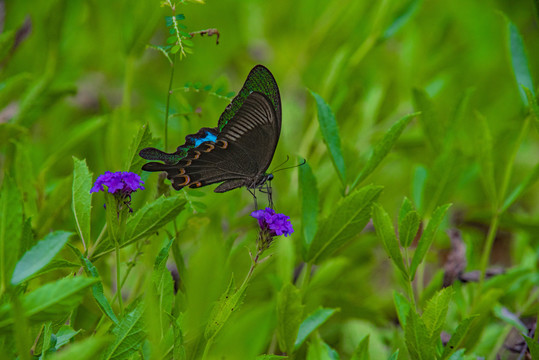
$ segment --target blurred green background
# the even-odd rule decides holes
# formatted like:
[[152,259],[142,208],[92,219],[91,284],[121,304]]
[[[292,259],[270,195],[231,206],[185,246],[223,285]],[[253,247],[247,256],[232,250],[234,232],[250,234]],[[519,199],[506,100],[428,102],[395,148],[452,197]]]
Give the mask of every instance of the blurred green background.
[[[380,200],[394,220],[404,197],[411,198],[421,213],[428,216],[437,204],[454,203],[446,226],[461,229],[466,244],[469,270],[478,269],[480,253],[493,210],[485,186],[479,144],[492,140],[495,187],[501,187],[506,165],[528,112],[512,68],[506,18],[518,28],[527,51],[531,79],[537,79],[539,48],[537,9],[532,1],[365,1],[279,0],[271,1],[207,0],[205,5],[189,2],[178,4],[177,13],[185,14],[188,31],[216,28],[220,34],[218,46],[215,37],[193,37],[194,53],[176,62],[172,89],[168,152],[184,142],[184,137],[204,126],[213,127],[229,101],[210,93],[217,89],[238,92],[252,66],[262,63],[272,71],[280,88],[283,105],[283,127],[273,166],[291,157],[290,165],[306,158],[318,181],[321,217],[329,214],[348,188],[342,186],[320,134],[315,103],[308,89],[320,94],[332,108],[339,126],[349,186],[364,166],[372,148],[394,122],[419,109],[438,124],[430,130],[414,119],[379,168],[364,183],[385,186]],[[95,177],[103,172],[124,170],[128,147],[139,128],[147,122],[163,149],[164,118],[171,67],[164,55],[146,45],[164,45],[168,35],[164,17],[172,14],[157,1],[72,0],[68,1],[5,1],[4,32],[17,29],[30,17],[31,32],[0,64],[0,128],[2,175],[11,171],[24,195],[24,205],[37,239],[52,230],[76,230],[70,209],[73,156],[86,160]],[[323,339],[347,356],[365,334],[371,334],[371,354],[389,355],[399,344],[388,344],[395,318],[391,292],[399,286],[380,244],[371,227],[321,267],[328,272],[306,300],[306,314],[320,305],[341,309],[324,328]],[[210,185],[189,198],[198,202],[181,217],[182,248],[190,271],[186,283],[199,284],[192,297],[203,313],[225,288],[232,272],[241,280],[251,263],[246,248],[253,248],[256,235],[249,192],[241,190],[216,195]],[[273,182],[276,209],[291,216],[296,232],[291,238],[278,239],[275,257],[258,268],[244,305],[213,351],[242,359],[265,351],[273,329],[273,297],[301,261],[301,205],[296,169],[277,173]],[[523,262],[531,251],[536,253],[539,235],[539,186],[534,182],[500,219],[500,234],[496,239],[491,263],[509,267]],[[522,182],[538,162],[539,138],[536,129],[530,124],[516,155],[514,170],[508,184],[509,192]],[[441,230],[425,270],[426,283],[443,262],[443,252],[450,248],[449,238]],[[157,174],[144,175],[147,190],[133,195],[134,209],[155,198]],[[104,222],[102,194],[93,198],[92,233],[97,236]],[[103,277],[110,273],[111,257],[98,264]],[[183,86],[187,83],[213,86],[211,92]],[[254,327],[259,337],[240,336]],[[232,257],[226,258],[225,247],[232,246]],[[142,277],[143,266],[133,271]],[[485,122],[491,134],[485,136]],[[229,345],[243,341],[242,347]]]

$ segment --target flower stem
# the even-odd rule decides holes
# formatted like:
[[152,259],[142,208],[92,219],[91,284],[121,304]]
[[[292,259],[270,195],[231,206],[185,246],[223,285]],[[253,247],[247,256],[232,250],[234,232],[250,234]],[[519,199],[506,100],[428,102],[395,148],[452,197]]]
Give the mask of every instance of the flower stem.
[[121,282],[120,263],[121,265],[120,258],[120,250],[118,242],[116,242],[115,244],[116,250],[115,248],[116,258],[116,273],[117,291],[116,293],[118,297],[118,301],[120,309],[120,316],[123,316],[123,301],[121,293],[122,284]]
[[171,72],[170,76],[166,102],[165,121],[165,128],[164,141],[165,151],[167,151],[168,143],[168,123],[170,107],[170,100],[172,93],[172,88],[175,70],[176,54],[174,54],[172,59]]

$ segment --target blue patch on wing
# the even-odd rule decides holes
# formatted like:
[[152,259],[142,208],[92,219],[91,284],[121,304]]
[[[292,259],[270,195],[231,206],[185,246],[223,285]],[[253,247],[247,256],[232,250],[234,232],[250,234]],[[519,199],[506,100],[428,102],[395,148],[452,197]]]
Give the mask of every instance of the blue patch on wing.
[[203,138],[195,139],[195,147],[197,147],[204,142],[208,141],[215,142],[217,137],[217,136],[209,132],[206,132],[206,136]]

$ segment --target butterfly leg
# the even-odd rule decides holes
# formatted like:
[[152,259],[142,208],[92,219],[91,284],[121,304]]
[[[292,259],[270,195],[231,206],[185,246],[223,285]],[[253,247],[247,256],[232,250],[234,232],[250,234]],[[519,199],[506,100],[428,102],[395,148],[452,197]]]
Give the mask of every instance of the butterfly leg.
[[256,192],[256,188],[252,189],[251,190],[248,186],[247,189],[253,197],[254,201],[254,204],[255,210],[258,210],[257,201]]

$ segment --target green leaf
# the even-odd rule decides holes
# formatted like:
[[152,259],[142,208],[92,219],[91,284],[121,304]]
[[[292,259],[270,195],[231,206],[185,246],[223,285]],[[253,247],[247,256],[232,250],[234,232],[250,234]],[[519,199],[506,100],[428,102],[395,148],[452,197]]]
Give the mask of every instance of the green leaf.
[[309,250],[316,233],[318,224],[317,220],[319,208],[319,194],[316,179],[308,163],[306,163],[299,167],[299,186],[302,203],[302,220],[303,238],[302,247],[304,258]]
[[402,225],[404,219],[406,215],[412,211],[414,211],[414,207],[411,201],[406,197],[404,197],[403,202],[399,211],[398,223],[399,229],[402,227],[401,223]]
[[[136,241],[154,233],[177,216],[183,208],[185,204],[185,200],[176,195],[167,198],[163,196],[152,202],[147,204],[128,219],[126,227],[125,241],[119,246],[124,247]],[[91,258],[93,260],[113,250],[114,246],[113,242],[107,238],[102,241]]]
[[449,358],[460,346],[468,331],[473,321],[478,315],[473,316],[469,317],[460,322],[455,331],[452,335],[449,341],[444,348],[443,354],[442,355],[441,360],[445,360]]
[[434,212],[431,219],[425,229],[419,241],[411,263],[410,270],[411,280],[414,279],[417,268],[422,261],[424,257],[429,249],[434,239],[436,232],[444,217],[451,204],[447,204],[437,208]]
[[78,233],[85,247],[90,245],[90,223],[91,201],[92,174],[90,173],[85,160],[80,160],[73,156],[74,164],[72,192],[72,208],[77,228]]
[[369,352],[369,341],[370,335],[366,335],[360,342],[351,357],[350,360],[368,360],[370,359]]
[[[11,102],[17,99],[27,86],[32,78],[31,74],[27,72],[22,72],[18,74],[11,76],[3,82],[0,86],[1,89],[0,94],[0,109],[2,109],[8,105]],[[27,129],[14,124],[2,123],[3,126],[11,126],[22,129],[26,130]],[[0,136],[0,140],[4,140],[3,136]],[[0,143],[4,144],[7,142],[3,141]],[[4,132],[0,129],[0,133]],[[0,49],[2,46],[0,43]]]
[[7,174],[5,174],[2,186],[0,190],[0,296],[9,287],[9,280],[11,277],[20,252],[20,243],[23,227],[23,205],[21,195],[12,178]]
[[536,97],[532,91],[526,87],[522,86],[524,91],[525,91],[529,106],[530,116],[531,116],[535,126],[538,131],[539,131],[539,105]]
[[406,321],[411,308],[411,306],[409,302],[404,296],[399,293],[395,291],[393,291],[393,297],[398,318],[402,328],[406,328]]
[[256,357],[256,360],[273,360],[286,359],[289,357],[285,356],[268,354],[264,354]]
[[532,187],[539,179],[539,161],[533,168],[531,172],[520,182],[506,199],[501,209],[500,213],[504,212],[518,199]]
[[313,338],[307,350],[307,354],[306,359],[313,360],[338,360],[339,358],[338,353],[327,344],[323,341],[318,332]]
[[294,347],[296,351],[300,347],[308,336],[330,318],[337,310],[335,309],[324,308],[320,308],[311,314],[301,323],[295,343]]
[[235,288],[234,279],[232,278],[226,291],[221,296],[219,300],[215,305],[205,330],[205,336],[206,340],[211,339],[217,335],[232,313],[239,308],[243,300],[245,293],[245,287],[238,289]]
[[146,122],[139,130],[133,139],[128,153],[129,157],[126,162],[125,167],[130,172],[136,173],[140,175],[142,172],[142,165],[147,161],[139,156],[139,152],[144,148],[156,146],[156,140],[152,136],[147,123]]
[[484,329],[492,322],[492,310],[497,303],[499,298],[504,294],[504,290],[498,289],[490,289],[477,294],[473,306],[468,313],[480,315],[472,321],[472,322],[466,335],[462,340],[461,348],[472,349],[476,346],[480,339]]
[[373,212],[372,217],[377,236],[382,240],[385,249],[394,264],[401,272],[405,279],[409,279],[409,276],[406,268],[405,268],[401,252],[390,217],[385,211],[379,203],[373,203]]
[[378,186],[369,185],[354,191],[349,195],[341,200],[329,216],[322,221],[313,240],[306,259],[307,262],[320,262],[328,257],[347,242],[356,236],[363,229],[370,219],[372,204],[378,197],[382,191],[382,187]]
[[103,358],[104,360],[115,359],[113,360],[125,359],[138,350],[146,336],[144,331],[143,316],[143,303],[139,302],[135,307],[122,318],[119,324],[113,329],[113,333],[115,336],[113,343],[107,349]]
[[25,253],[17,263],[11,279],[11,285],[18,285],[29,278],[50,263],[52,260],[64,246],[73,232],[57,231],[48,235]]
[[368,177],[378,166],[388,154],[402,133],[404,129],[414,117],[421,113],[414,113],[405,116],[398,121],[386,132],[384,136],[374,147],[372,153],[363,169],[362,170],[354,181],[351,187],[353,189]]
[[344,187],[346,184],[346,170],[341,148],[341,141],[337,123],[334,115],[331,109],[321,96],[311,91],[312,96],[315,98],[318,110],[318,119],[320,128],[322,135],[330,154],[331,159]]
[[430,337],[429,332],[424,322],[414,310],[411,310],[408,315],[406,322],[405,333],[405,342],[411,358],[419,360],[431,360],[436,358],[435,342],[434,344]]
[[[42,322],[61,318],[73,310],[82,300],[83,294],[86,289],[96,283],[98,280],[79,276],[64,278],[47,284],[25,295],[22,300],[22,304],[26,315],[31,321],[38,322]],[[13,318],[7,316],[11,310],[11,304],[7,303],[0,307],[0,328],[6,327],[13,323]]]
[[118,319],[115,314],[113,309],[105,295],[102,282],[96,267],[89,260],[83,256],[81,256],[81,260],[87,274],[96,279],[100,281],[96,282],[92,287],[92,293],[100,308],[107,317],[116,324],[118,324]]
[[422,318],[430,334],[430,342],[434,344],[438,341],[446,318],[449,306],[453,293],[452,287],[447,287],[437,292],[430,300],[429,300],[423,313]]
[[288,283],[283,286],[277,297],[277,337],[280,349],[290,355],[293,353],[296,340],[303,316],[303,307],[301,299],[301,292],[292,283]]
[[524,338],[525,340],[531,355],[531,358],[534,359],[539,359],[539,343],[535,340],[532,338],[525,335],[524,334]]
[[15,42],[15,35],[16,35],[14,30],[10,30],[4,32],[0,34],[0,61],[4,60],[5,58],[10,52]]
[[94,336],[83,339],[71,344],[61,351],[57,352],[50,357],[49,360],[70,360],[74,359],[81,360],[92,360],[100,358],[101,351],[106,347],[109,341],[108,338],[100,337],[94,335]]
[[174,300],[174,282],[170,271],[167,269],[166,264],[171,246],[174,242],[174,238],[166,241],[165,245],[163,246],[158,255],[154,264],[153,279],[156,290],[158,307],[157,312],[159,315],[161,333],[165,333],[169,326],[169,316],[172,312],[172,308]]
[[418,214],[416,211],[412,211],[405,215],[399,225],[399,237],[400,243],[402,247],[409,247],[412,243],[416,236],[417,235],[420,223],[420,219]]
[[497,193],[495,181],[493,150],[493,141],[486,118],[480,114],[476,112],[476,144],[478,155],[479,164],[481,169],[480,176],[487,195],[492,205],[497,204]]
[[533,82],[528,63],[524,42],[516,26],[508,18],[504,16],[506,21],[507,31],[508,49],[509,49],[513,72],[517,83],[519,92],[522,102],[526,108],[529,104],[526,94],[522,87],[523,86],[531,90],[532,93],[535,97]]
[[56,333],[56,343],[55,347],[57,351],[59,349],[63,346],[69,343],[71,339],[81,332],[83,330],[80,330],[80,329],[76,331],[71,327],[67,325],[62,325],[58,330]]
[[520,319],[516,314],[512,313],[505,307],[497,303],[494,307],[494,314],[500,319],[506,323],[512,326],[522,334],[524,335],[528,333],[528,330],[526,326]]
[[411,20],[420,7],[422,0],[411,0],[406,6],[397,16],[392,22],[386,29],[383,33],[380,40],[386,40],[392,37],[403,27]]
[[435,111],[432,101],[425,90],[415,88],[413,91],[413,100],[415,111],[421,111],[421,115],[419,118],[424,133],[427,141],[434,151],[438,151],[442,148],[441,139],[443,139],[443,130],[439,119]]
[[397,349],[389,358],[388,360],[398,360],[399,354],[399,349]]

